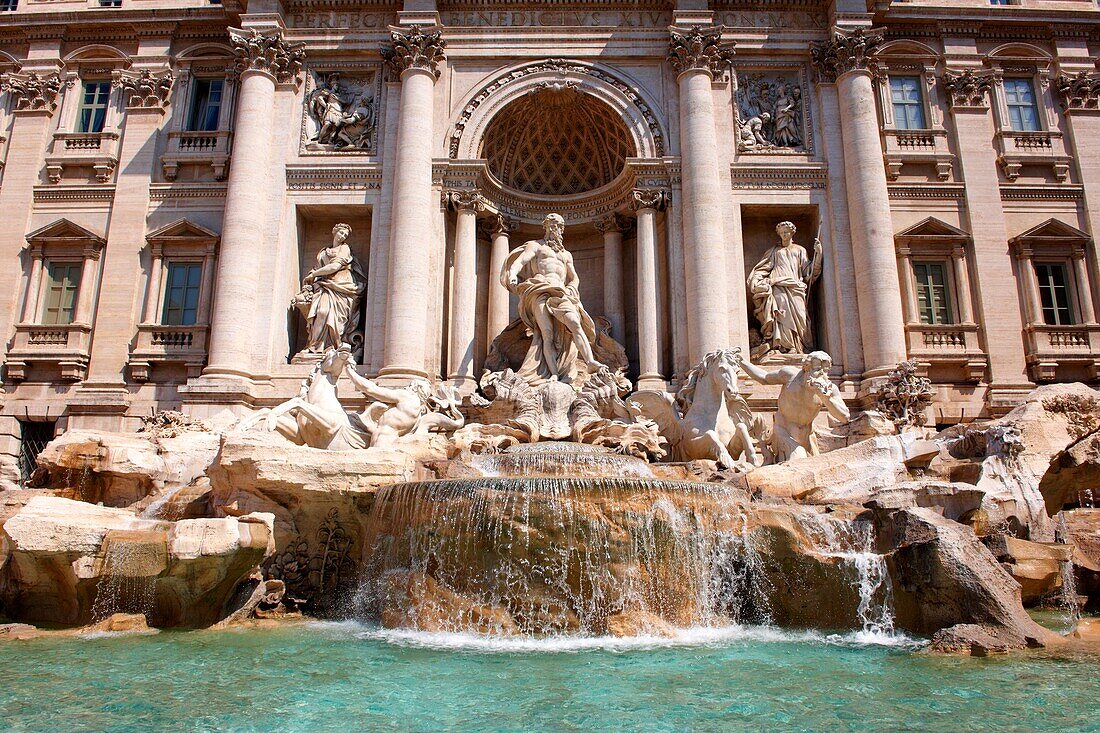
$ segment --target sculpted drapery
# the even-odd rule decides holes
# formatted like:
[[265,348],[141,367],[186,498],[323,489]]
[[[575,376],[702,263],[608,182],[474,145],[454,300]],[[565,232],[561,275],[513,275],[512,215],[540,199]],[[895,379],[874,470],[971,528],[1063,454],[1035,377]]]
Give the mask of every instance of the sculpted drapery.
[[333,244],[317,253],[315,268],[304,277],[302,289],[293,301],[303,313],[308,329],[307,351],[321,353],[352,340],[359,324],[359,299],[365,289],[366,279],[346,242],[351,230],[347,224],[337,224],[333,229]]
[[810,287],[821,273],[820,243],[815,239],[813,259],[809,257],[805,249],[792,241],[796,228],[792,222],[782,222],[775,228],[781,239],[781,244],[770,248],[749,274],[747,283],[754,305],[754,312],[761,326],[761,335],[769,350],[791,353],[803,353],[808,331],[808,313],[807,296]]

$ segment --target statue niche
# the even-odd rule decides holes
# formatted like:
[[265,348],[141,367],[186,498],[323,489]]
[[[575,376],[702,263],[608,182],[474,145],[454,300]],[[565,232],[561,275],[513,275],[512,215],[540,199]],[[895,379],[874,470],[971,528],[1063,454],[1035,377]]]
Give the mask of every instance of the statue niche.
[[768,249],[747,276],[747,288],[753,304],[753,312],[759,324],[760,343],[753,348],[753,358],[759,358],[769,353],[790,354],[803,354],[809,339],[809,293],[812,286],[820,276],[822,267],[822,255],[820,239],[814,238],[812,258],[794,239],[797,228],[793,222],[783,220],[774,228],[781,241]]
[[356,352],[362,348],[362,338],[359,329],[360,300],[366,288],[366,278],[347,241],[353,231],[347,223],[337,223],[332,230],[332,244],[317,253],[314,266],[303,278],[301,289],[293,298],[290,305],[301,313],[306,323],[305,354],[317,355],[339,347],[344,343],[356,345]]

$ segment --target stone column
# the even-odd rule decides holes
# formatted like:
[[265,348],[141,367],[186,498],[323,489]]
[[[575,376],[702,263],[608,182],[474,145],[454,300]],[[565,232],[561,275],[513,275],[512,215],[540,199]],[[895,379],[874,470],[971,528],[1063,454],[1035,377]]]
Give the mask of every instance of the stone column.
[[970,325],[974,323],[972,308],[972,298],[970,286],[966,249],[962,246],[956,246],[952,251],[952,261],[957,295],[959,303],[959,319],[961,324]]
[[1025,318],[1027,324],[1040,324],[1044,323],[1041,300],[1039,294],[1038,281],[1033,262],[1033,251],[1028,247],[1019,248],[1016,254],[1018,261],[1018,270],[1024,291],[1025,305]]
[[[107,233],[101,287],[98,301],[96,327],[92,342],[88,374],[82,389],[109,390],[123,400],[129,396],[125,388],[129,346],[141,316],[138,305],[142,293],[136,286],[141,276],[141,253],[146,244],[146,221],[149,205],[149,188],[154,170],[158,164],[155,144],[157,132],[164,119],[173,80],[171,69],[160,67],[116,74],[114,85],[121,88],[125,109],[115,191]],[[160,269],[154,268],[149,275],[159,283]]]
[[905,323],[916,324],[920,322],[918,304],[912,281],[910,257],[911,251],[908,247],[900,247],[897,251],[897,262],[903,303],[905,307],[903,315]]
[[723,206],[728,205],[729,191],[728,180],[724,185],[716,154],[718,147],[712,86],[716,74],[729,65],[733,50],[721,46],[721,27],[694,27],[689,29],[672,29],[668,59],[678,74],[684,264],[686,285],[688,348],[689,362],[698,364],[708,352],[729,346],[729,331]]
[[1081,249],[1075,249],[1072,254],[1074,274],[1079,294],[1081,323],[1089,325],[1095,325],[1095,311],[1092,298],[1092,290],[1085,257],[1085,251]]
[[[1026,366],[1019,289],[1006,244],[1008,239],[1002,199],[997,154],[991,143],[995,133],[988,102],[993,76],[989,73],[978,73],[968,70],[960,73],[947,71],[941,80],[951,112],[959,160],[958,170],[965,183],[966,214],[977,274],[976,291],[977,319],[981,326],[980,340],[989,358],[990,404],[1003,404],[1007,400],[1016,401],[1031,385]],[[1034,273],[1030,260],[1021,260],[1019,274],[1029,301],[1028,288],[1034,285]],[[1032,312],[1041,323],[1041,308]]]
[[103,250],[102,245],[93,245],[85,248],[81,264],[81,280],[77,295],[77,301],[74,309],[73,322],[79,324],[92,324],[94,317],[94,301],[97,290],[97,277]]
[[31,268],[28,286],[19,320],[20,323],[29,323],[35,320],[39,311],[39,299],[42,288],[42,281],[44,270],[44,262],[43,251],[39,248],[35,248],[32,252]]
[[[1092,237],[1091,245],[1093,266],[1083,268],[1095,273],[1100,253],[1097,249],[1100,245],[1100,146],[1096,145],[1100,137],[1100,73],[1089,70],[1071,74],[1062,74],[1054,80],[1053,85],[1064,113],[1065,127],[1071,151],[1076,161],[1084,191],[1084,199],[1087,227]],[[1093,278],[1082,279],[1078,276],[1083,311],[1086,304],[1095,317],[1095,293],[1089,285],[1098,281]]]
[[639,368],[638,389],[663,389],[667,386],[660,370],[660,340],[658,324],[657,257],[657,243],[656,220],[657,212],[666,206],[667,194],[662,190],[633,190],[631,203],[637,217],[636,278],[637,318],[637,336],[639,356]]
[[882,41],[882,35],[858,30],[848,33],[834,30],[833,37],[812,47],[812,62],[819,79],[836,82],[838,96],[848,208],[856,273],[856,285],[866,376],[876,376],[884,373],[906,358],[906,349],[899,278],[894,247],[890,207],[871,72],[868,68],[871,53]]
[[625,229],[629,226],[622,216],[613,213],[596,221],[593,226],[603,233],[604,240],[603,257],[603,314],[611,324],[611,336],[621,343],[625,343],[625,325],[623,267],[623,238]]
[[493,340],[509,325],[509,303],[510,293],[500,281],[500,275],[510,248],[509,233],[515,230],[516,223],[499,214],[487,222],[488,234],[491,242],[490,259],[488,278],[488,292],[486,347],[487,351],[491,347]]
[[[20,252],[27,244],[25,238],[33,202],[33,187],[39,183],[43,157],[46,151],[47,139],[63,82],[55,69],[8,74],[0,82],[3,90],[11,99],[13,118],[0,193],[0,210],[3,214],[4,226],[0,228],[0,255],[6,263],[0,270],[0,344],[3,349],[12,336],[22,276],[21,268],[16,265]],[[37,298],[37,293],[29,292],[27,299]],[[32,280],[30,287],[35,288],[38,284]],[[38,317],[35,311],[30,318]]]
[[261,30],[229,28],[240,79],[232,154],[228,181],[209,342],[209,364],[204,371],[204,376],[251,379],[255,362],[254,341],[266,335],[256,333],[250,316],[257,310],[261,270],[256,264],[257,238],[265,229],[269,217],[267,187],[262,180],[270,164],[273,130],[276,83],[289,83],[298,76],[305,55],[302,43],[286,43],[279,28]]
[[[144,310],[141,322],[145,324],[155,323],[157,319],[157,313],[162,293],[163,256],[161,245],[153,245],[150,254],[150,271],[146,289]],[[205,295],[210,291],[202,291],[201,295]]]
[[449,377],[453,385],[465,394],[476,390],[477,384],[474,374],[477,290],[477,214],[485,209],[485,200],[475,191],[451,191],[445,193],[448,207],[456,213],[450,319],[448,362]]
[[397,125],[397,146],[395,155],[388,286],[383,363],[379,373],[389,381],[399,383],[415,377],[427,377],[427,334],[431,279],[425,256],[424,233],[432,231],[427,219],[432,209],[432,159],[434,90],[445,45],[439,30],[413,25],[407,29],[391,28],[391,45],[383,48],[383,57],[402,80]]

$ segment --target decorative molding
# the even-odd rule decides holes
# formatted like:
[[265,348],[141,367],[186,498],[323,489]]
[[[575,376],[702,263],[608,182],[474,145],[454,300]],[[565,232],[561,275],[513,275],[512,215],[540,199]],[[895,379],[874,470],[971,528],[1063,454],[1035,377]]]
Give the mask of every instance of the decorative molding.
[[669,202],[669,195],[667,191],[663,189],[655,189],[648,188],[644,189],[634,189],[631,193],[630,206],[635,212],[641,209],[651,209],[659,211],[663,210]]
[[463,109],[454,127],[449,144],[449,157],[457,160],[461,141],[466,126],[480,105],[506,85],[534,74],[546,72],[555,72],[563,76],[570,74],[578,74],[593,77],[613,87],[629,101],[631,102],[645,121],[654,142],[656,157],[665,156],[665,143],[661,127],[654,112],[633,87],[615,76],[597,68],[578,62],[559,59],[550,59],[531,64],[499,75],[483,87],[479,91]]
[[501,234],[508,234],[518,229],[519,224],[515,220],[498,213],[488,218],[480,220],[479,227],[483,235],[489,237]]
[[624,234],[630,230],[632,225],[632,220],[617,212],[613,212],[596,219],[593,223],[594,228],[600,232],[605,234],[611,232],[619,232]]
[[196,184],[189,185],[173,184],[152,184],[150,188],[150,200],[155,201],[161,201],[175,199],[221,199],[226,197],[226,185]]
[[811,43],[811,63],[818,81],[833,82],[846,73],[857,70],[869,70],[873,63],[872,56],[875,51],[884,41],[883,30],[857,28],[849,33],[835,28],[830,39]]
[[784,168],[776,166],[753,165],[749,166],[736,165],[731,168],[731,187],[735,189],[772,189],[791,190],[824,189],[827,181],[827,170],[822,167],[807,168],[799,167]]
[[112,85],[122,89],[127,100],[126,106],[132,108],[153,108],[163,110],[168,104],[170,94],[175,77],[170,69],[156,70],[143,69],[136,71],[116,70],[112,76]]
[[1084,189],[1079,185],[1068,185],[1035,184],[1031,185],[1000,186],[1000,196],[1003,201],[1078,201],[1083,199]]
[[264,72],[274,77],[277,83],[297,83],[301,69],[306,57],[304,42],[288,42],[283,39],[282,31],[278,29],[260,31],[256,28],[240,29],[230,27],[228,31],[236,60],[236,70],[239,74],[249,70],[254,70]]
[[52,113],[56,110],[58,97],[63,87],[71,86],[76,80],[71,77],[63,79],[58,71],[46,73],[41,75],[34,71],[25,73],[13,72],[4,75],[0,83],[0,87],[11,95],[15,102],[14,111],[36,111],[40,110]]
[[671,28],[667,60],[679,75],[694,70],[702,70],[713,76],[721,73],[731,66],[734,53],[732,41],[722,45],[722,26],[694,26],[687,29]]
[[34,203],[63,203],[68,204],[76,202],[109,202],[113,200],[114,194],[114,186],[58,186],[52,185],[50,186],[36,186],[33,191],[33,197]]
[[961,184],[918,184],[888,185],[888,195],[890,199],[931,200],[941,200],[960,201],[965,198],[965,185]]
[[976,72],[970,69],[960,72],[946,70],[941,78],[942,85],[946,93],[947,102],[952,109],[986,109],[988,105],[988,95],[996,78],[995,72]]
[[1084,71],[1071,75],[1062,74],[1054,79],[1054,88],[1064,110],[1068,111],[1079,110],[1097,110],[1100,99],[1100,74]]
[[390,43],[381,46],[382,57],[398,77],[406,70],[416,69],[429,71],[436,80],[440,77],[439,63],[445,59],[444,51],[446,44],[438,27],[431,27],[426,30],[420,25],[412,25],[407,29],[391,27],[390,34]]
[[287,168],[286,173],[287,189],[294,191],[367,191],[381,190],[382,182],[381,169],[333,167],[303,167],[301,168]]

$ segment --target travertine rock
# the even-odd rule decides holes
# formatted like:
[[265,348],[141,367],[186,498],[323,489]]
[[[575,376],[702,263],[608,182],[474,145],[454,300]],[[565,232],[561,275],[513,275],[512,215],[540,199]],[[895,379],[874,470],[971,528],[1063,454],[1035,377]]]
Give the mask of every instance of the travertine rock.
[[145,578],[149,587],[150,621],[157,626],[205,626],[220,618],[225,601],[241,578],[273,552],[273,516],[256,514],[235,518],[186,520],[175,523],[140,519],[130,512],[56,497],[36,497],[4,524],[0,538],[7,561],[0,575],[0,600],[7,616],[24,620],[65,625],[82,625],[93,621],[93,607],[98,597],[102,608],[112,608],[99,593],[112,592],[107,578]]
[[886,553],[892,583],[898,626],[920,634],[933,634],[944,628],[961,637],[969,638],[971,624],[995,629],[995,635],[1007,649],[1043,645],[1061,638],[1033,622],[1022,607],[1020,587],[970,529],[942,517],[929,508],[875,511],[879,548]]
[[985,544],[1004,567],[1021,586],[1021,597],[1025,603],[1037,600],[1051,594],[1062,587],[1064,581],[1063,571],[1072,554],[1072,549],[1070,545],[1047,543],[1038,543],[1003,535],[995,535],[985,539]]

